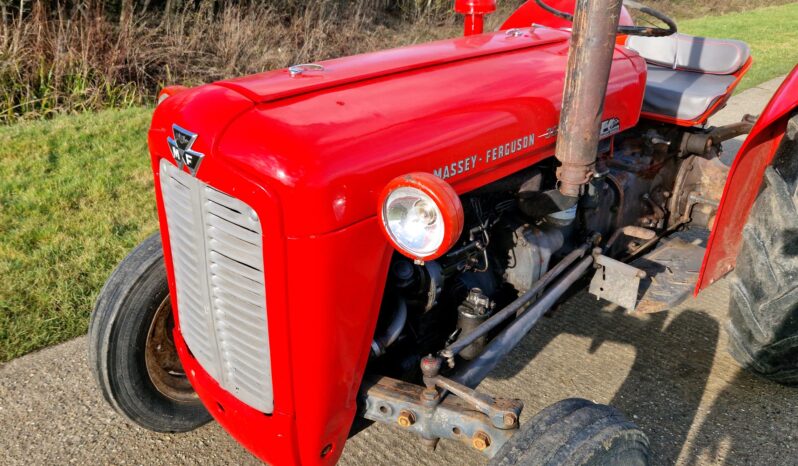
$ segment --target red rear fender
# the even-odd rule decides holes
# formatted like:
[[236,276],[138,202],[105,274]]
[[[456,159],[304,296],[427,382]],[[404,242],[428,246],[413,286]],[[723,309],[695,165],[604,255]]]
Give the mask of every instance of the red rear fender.
[[713,229],[709,239],[695,293],[709,286],[734,268],[742,236],[742,230],[745,224],[750,210],[759,192],[766,167],[770,164],[785,132],[788,119],[794,114],[798,105],[798,66],[796,66],[770,100],[740,149],[731,168],[726,182]]

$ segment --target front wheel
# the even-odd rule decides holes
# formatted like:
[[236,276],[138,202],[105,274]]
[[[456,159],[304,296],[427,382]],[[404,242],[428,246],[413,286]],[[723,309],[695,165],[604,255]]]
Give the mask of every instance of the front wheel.
[[574,398],[561,401],[546,408],[522,426],[518,432],[505,443],[490,462],[490,466],[644,466],[649,464],[649,443],[645,434],[613,407],[594,403],[587,400]]
[[211,418],[190,385],[179,361],[172,337],[174,324],[160,235],[156,233],[133,250],[114,271],[101,291],[91,318],[89,332],[89,359],[91,368],[106,400],[121,414],[131,421],[147,429],[159,432],[184,432],[192,430],[208,422]]
[[742,245],[738,256],[736,269],[730,280],[731,292],[728,329],[731,354],[741,365],[759,376],[788,385],[798,385],[798,115],[789,121],[785,135],[771,165],[766,170],[763,186],[752,208],[743,231]]

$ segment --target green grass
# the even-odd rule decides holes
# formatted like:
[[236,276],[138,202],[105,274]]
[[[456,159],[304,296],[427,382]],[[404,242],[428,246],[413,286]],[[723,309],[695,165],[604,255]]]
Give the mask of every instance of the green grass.
[[686,20],[678,23],[681,32],[709,37],[739,39],[751,45],[754,64],[738,86],[738,91],[746,89],[778,76],[787,74],[798,62],[798,3],[763,8],[746,12]]
[[134,245],[158,228],[153,196],[153,184],[145,138],[152,109],[137,108],[59,117],[49,121],[29,122],[0,128],[0,301],[0,362],[39,348],[85,333],[93,301],[110,272]]
[[[93,301],[111,271],[134,246],[158,228],[153,196],[153,184],[145,138],[151,112],[151,108],[133,108],[57,117],[49,121],[27,122],[0,128],[0,289],[0,362],[85,333]],[[798,59],[798,3],[721,16],[680,21],[681,30],[692,34],[741,39],[751,44],[756,61],[740,88],[750,87],[789,71]]]

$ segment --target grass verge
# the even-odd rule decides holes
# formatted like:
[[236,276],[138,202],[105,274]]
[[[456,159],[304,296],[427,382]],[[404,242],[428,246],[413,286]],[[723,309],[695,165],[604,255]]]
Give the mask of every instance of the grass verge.
[[[151,108],[131,108],[57,117],[49,121],[26,122],[0,128],[0,290],[0,362],[85,333],[93,301],[111,271],[134,246],[158,228],[153,198],[153,186],[145,140]],[[717,17],[680,21],[681,30],[693,34],[741,39],[751,44],[756,62],[740,87],[750,87],[789,71],[798,59],[798,31],[789,26],[798,23],[798,3]]]
[[751,46],[754,62],[752,67],[740,83],[737,89],[739,91],[755,86],[765,81],[788,73],[798,62],[798,3],[763,8],[746,12],[732,13],[720,16],[712,16],[681,21],[678,24],[682,32],[702,36],[743,40]]
[[31,351],[85,333],[93,301],[110,272],[135,244],[157,229],[157,218],[153,201],[153,183],[146,144],[146,133],[152,109],[134,108],[56,118],[50,121],[30,122],[0,128],[0,278],[0,361],[5,361]]

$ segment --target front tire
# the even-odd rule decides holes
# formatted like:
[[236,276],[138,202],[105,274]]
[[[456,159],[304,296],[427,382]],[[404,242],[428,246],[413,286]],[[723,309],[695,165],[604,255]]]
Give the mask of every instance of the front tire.
[[642,431],[624,417],[622,413],[612,407],[577,398],[563,400],[544,409],[528,422],[501,448],[490,462],[490,466],[582,466],[586,465],[619,466],[644,466],[648,464],[650,455],[648,439]]
[[129,420],[147,429],[159,432],[184,432],[192,430],[208,422],[211,417],[189,384],[178,358],[170,335],[173,325],[168,286],[160,235],[156,233],[133,250],[120,264],[110,277],[101,291],[91,317],[89,332],[89,359],[91,368],[105,398],[117,411]]
[[730,319],[728,326],[730,353],[743,367],[762,377],[787,385],[798,385],[798,144],[798,115],[788,122],[787,131],[771,166],[766,168],[763,187],[752,208],[743,231],[743,238],[735,271],[730,280],[731,299],[729,311]]

